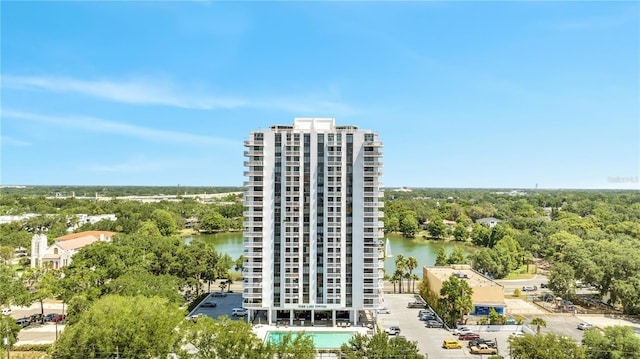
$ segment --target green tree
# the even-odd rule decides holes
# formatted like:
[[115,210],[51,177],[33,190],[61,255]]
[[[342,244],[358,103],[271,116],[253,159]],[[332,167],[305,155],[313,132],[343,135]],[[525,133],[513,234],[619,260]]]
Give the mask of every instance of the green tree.
[[448,261],[445,248],[444,247],[440,247],[435,261],[435,266],[446,266],[448,263]]
[[281,359],[314,359],[316,356],[316,349],[311,338],[308,334],[304,333],[287,332],[286,334],[281,337],[278,341],[268,341],[265,346],[265,350],[268,354],[268,358]]
[[466,262],[464,250],[460,247],[455,246],[446,262],[449,264],[465,264]]
[[547,324],[545,320],[539,317],[534,317],[530,322],[530,324],[536,326],[536,333],[539,334],[540,334],[541,327],[545,327],[546,329]]
[[513,337],[509,339],[511,357],[523,359],[586,359],[585,351],[571,338],[553,333],[546,333],[548,334],[534,335],[526,334],[522,337]]
[[31,300],[39,302],[42,316],[44,316],[44,300],[52,297],[59,291],[58,287],[61,276],[61,272],[53,269],[47,266],[43,267],[30,267],[22,274],[22,279],[31,294]]
[[383,332],[378,331],[375,335],[369,336],[358,334],[351,338],[348,343],[341,345],[339,357],[347,359],[380,359],[395,358],[420,359],[424,356],[420,354],[415,342],[410,342],[403,338],[391,338]]
[[412,213],[406,213],[400,220],[400,225],[399,225],[401,233],[402,233],[403,237],[408,238],[414,238],[419,229],[418,223],[415,217]]
[[399,272],[399,292],[402,293],[403,291],[402,278],[404,278],[404,274],[405,270],[407,267],[407,261],[405,257],[401,254],[397,254],[395,261],[396,272]]
[[104,289],[105,293],[123,296],[128,296],[143,295],[147,297],[151,297],[156,296],[168,299],[171,303],[182,304],[183,299],[179,292],[178,278],[170,275],[154,275],[141,268],[137,268],[122,275],[106,284]]
[[632,327],[626,326],[613,326],[604,328],[604,334],[597,330],[589,330],[585,331],[582,341],[589,358],[596,359],[616,359],[620,358],[631,359],[640,359],[640,339],[635,333]]
[[157,209],[152,212],[151,218],[156,224],[160,232],[164,236],[169,236],[177,232],[177,225],[175,219],[171,213],[165,210]]
[[136,234],[139,234],[144,236],[153,237],[158,237],[162,235],[155,221],[151,220],[149,220],[141,222],[137,230],[136,229]]
[[575,273],[572,267],[565,263],[557,263],[551,267],[549,277],[549,288],[555,293],[565,298],[572,299],[575,295]]
[[252,330],[251,324],[240,321],[231,320],[225,316],[215,320],[209,317],[205,316],[200,318],[195,322],[188,321],[182,328],[183,336],[181,340],[181,346],[186,346],[193,347],[197,353],[181,353],[180,358],[268,358],[269,356],[261,341]]
[[466,281],[460,279],[455,276],[451,276],[448,280],[443,282],[440,292],[440,306],[443,311],[444,319],[450,327],[457,323],[463,318],[464,314],[469,313],[473,308],[472,298],[473,291]]
[[453,233],[454,238],[459,241],[463,241],[467,239],[469,236],[469,232],[466,227],[462,222],[458,222],[455,227]]
[[210,211],[203,216],[200,220],[199,226],[199,230],[205,232],[214,232],[224,230],[229,227],[229,220],[221,214],[216,211]]
[[427,225],[427,229],[431,236],[434,238],[438,239],[443,237],[446,231],[446,227],[441,217],[437,216],[432,216],[434,217],[431,217],[429,222]]
[[0,263],[0,306],[20,305],[21,306],[29,305],[31,302],[29,293],[23,284],[21,280],[12,267],[3,263]]
[[181,335],[175,328],[184,318],[184,312],[164,298],[139,296],[129,297],[114,295],[108,295],[98,300],[86,311],[82,313],[75,324],[68,325],[52,348],[53,357],[62,359],[71,358],[100,358],[117,356],[121,358],[166,357],[178,344]]
[[489,324],[494,325],[504,325],[506,321],[506,317],[505,316],[498,313],[496,312],[494,308],[490,308],[489,313]]
[[413,283],[412,292],[415,292],[415,280],[413,280],[414,275],[412,271],[418,267],[418,263],[416,258],[412,256],[406,258],[406,262],[405,264],[408,272],[407,275],[408,279]]

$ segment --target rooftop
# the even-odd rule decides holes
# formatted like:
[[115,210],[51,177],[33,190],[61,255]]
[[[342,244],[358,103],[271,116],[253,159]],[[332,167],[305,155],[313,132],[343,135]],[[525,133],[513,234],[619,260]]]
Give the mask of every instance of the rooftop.
[[500,286],[501,285],[473,270],[467,265],[453,265],[450,267],[426,267],[429,272],[441,281],[446,281],[453,275],[458,277],[458,278],[466,280],[470,287]]
[[83,237],[71,239],[55,243],[56,245],[65,250],[69,250],[81,248],[85,246],[93,243],[99,241],[97,237],[89,235]]
[[85,232],[74,233],[55,238],[55,241],[64,241],[79,238],[88,236],[92,236],[97,238],[99,239],[101,234],[104,234],[105,237],[110,237],[114,236],[117,232],[103,231],[83,231]]

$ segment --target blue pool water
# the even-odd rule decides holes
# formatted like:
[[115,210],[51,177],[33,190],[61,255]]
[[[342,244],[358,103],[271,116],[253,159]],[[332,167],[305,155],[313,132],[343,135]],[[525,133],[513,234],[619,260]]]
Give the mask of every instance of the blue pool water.
[[[304,333],[311,336],[314,344],[317,349],[337,349],[341,347],[341,345],[347,343],[357,332],[328,332],[306,331]],[[267,333],[265,341],[268,341],[278,343],[286,333],[291,333],[289,332],[271,331]],[[302,332],[293,332],[294,335],[302,333]]]

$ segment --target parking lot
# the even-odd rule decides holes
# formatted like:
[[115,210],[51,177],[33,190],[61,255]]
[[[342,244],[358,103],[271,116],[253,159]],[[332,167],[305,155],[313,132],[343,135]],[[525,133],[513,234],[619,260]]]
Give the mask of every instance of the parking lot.
[[[189,315],[196,315],[201,313],[215,319],[226,314],[231,320],[246,319],[246,317],[236,317],[232,316],[232,309],[235,308],[242,307],[243,300],[242,297],[242,293],[225,293],[225,296],[216,296],[218,292],[213,292],[198,305]],[[201,304],[206,302],[212,302],[216,303],[216,307],[203,307]]]
[[[418,317],[419,309],[407,308],[407,304],[415,300],[414,294],[385,294],[385,306],[390,309],[390,314],[378,314],[377,320],[379,325],[382,330],[390,326],[397,325],[401,328],[401,335],[405,336],[409,341],[416,341],[419,350],[421,354],[426,354],[428,358],[441,358],[445,359],[466,358],[480,358],[481,355],[470,354],[467,341],[459,341],[462,345],[462,349],[445,349],[441,347],[444,340],[449,339],[457,340],[458,338],[445,329],[437,328],[427,328],[424,321],[420,321]],[[478,332],[482,338],[494,340],[497,343],[498,353],[506,358],[509,357],[508,339],[510,332],[507,331],[503,332]]]

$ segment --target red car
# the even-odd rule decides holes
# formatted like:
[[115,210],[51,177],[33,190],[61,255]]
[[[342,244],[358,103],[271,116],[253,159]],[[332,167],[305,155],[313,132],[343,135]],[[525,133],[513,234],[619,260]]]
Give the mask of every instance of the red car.
[[63,322],[65,320],[66,316],[67,315],[62,314],[58,314],[60,315],[54,316],[51,320],[51,322]]
[[472,340],[480,338],[479,334],[475,333],[467,333],[459,335],[458,339],[461,340]]

